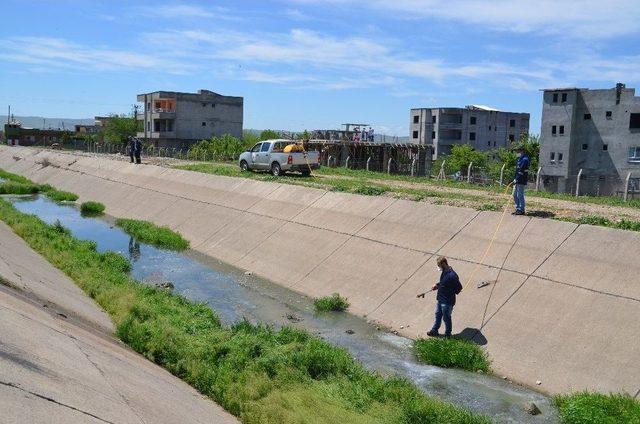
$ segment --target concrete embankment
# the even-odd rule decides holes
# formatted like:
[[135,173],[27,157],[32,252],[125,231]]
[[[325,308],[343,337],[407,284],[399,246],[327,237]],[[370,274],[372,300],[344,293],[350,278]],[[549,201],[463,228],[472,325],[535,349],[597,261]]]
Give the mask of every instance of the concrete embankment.
[[[422,301],[414,296],[437,280],[436,256],[445,254],[465,284],[469,275],[475,276],[460,296],[455,310],[454,331],[473,335],[477,341],[485,342],[497,373],[531,386],[540,381],[542,391],[563,392],[574,390],[623,391],[635,395],[640,388],[640,338],[640,261],[640,234],[623,231],[527,217],[506,217],[487,257],[479,263],[496,227],[501,214],[380,197],[367,197],[251,180],[216,176],[152,166],[138,166],[106,159],[33,149],[1,147],[0,168],[79,194],[82,200],[102,201],[113,216],[142,219],[169,226],[189,239],[194,249],[315,297],[338,292],[350,299],[352,312],[376,320],[410,337],[422,336],[432,321],[433,295]],[[488,280],[491,284],[478,290],[476,284]]]
[[101,310],[67,277],[32,250],[4,224],[0,222],[0,309],[0,423],[162,423],[237,423],[236,419],[182,381],[124,346],[111,335],[112,325],[107,315]]

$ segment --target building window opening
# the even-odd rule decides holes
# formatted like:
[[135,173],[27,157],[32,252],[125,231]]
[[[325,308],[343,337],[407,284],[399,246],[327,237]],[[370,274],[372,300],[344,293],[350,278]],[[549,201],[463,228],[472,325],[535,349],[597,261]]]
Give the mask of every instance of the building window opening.
[[511,119],[510,122],[510,127],[513,127],[511,128],[515,127],[515,123],[516,123],[515,119]]
[[588,144],[584,143],[582,145],[582,150],[584,151],[588,150]]
[[492,128],[492,127],[490,124],[488,128],[489,130],[490,132]]
[[630,115],[630,119],[629,128],[632,129],[640,129],[640,113],[631,113]]
[[559,133],[560,135],[564,135],[564,126],[562,125],[560,126],[559,127]]
[[515,138],[514,134],[509,134],[509,141],[513,142],[514,140],[515,142]]
[[611,120],[612,118],[612,111],[606,111],[606,118],[607,120]]
[[562,100],[560,101],[565,102],[567,101],[567,93],[562,93]]
[[431,138],[434,139],[436,138],[436,132],[434,131],[432,131]]
[[413,123],[415,124],[419,123],[419,116],[417,115],[416,114],[413,118]]
[[555,162],[555,152],[550,152],[550,161]]
[[562,162],[563,160],[563,153],[558,153],[558,162]]
[[608,144],[603,144],[602,149],[604,151],[608,151]]
[[640,162],[640,146],[630,147],[628,157],[629,161],[638,162]]
[[557,131],[557,127],[558,126],[554,125],[552,127],[552,135],[556,135]]
[[470,119],[470,125],[475,125],[476,123],[476,118],[475,116],[471,116]]
[[584,120],[591,120],[591,114],[589,113],[585,113],[584,116]]
[[476,133],[474,132],[470,132],[469,135],[469,140],[472,141],[476,140]]
[[436,119],[437,119],[435,115],[433,115],[432,118],[432,123],[436,124],[434,123],[436,123]]
[[488,141],[487,144],[490,148],[491,145],[491,141]]
[[557,103],[558,101],[558,93],[553,93],[553,103]]
[[413,131],[413,138],[416,139],[418,138],[418,131]]
[[201,124],[202,127],[205,127],[206,126],[206,122],[204,120]]

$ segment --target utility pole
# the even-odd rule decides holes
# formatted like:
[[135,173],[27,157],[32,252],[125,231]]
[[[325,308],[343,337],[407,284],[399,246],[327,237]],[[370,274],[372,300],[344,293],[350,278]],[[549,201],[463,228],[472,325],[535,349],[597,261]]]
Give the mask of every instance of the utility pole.
[[8,104],[8,111],[7,120],[7,124],[10,124],[11,108],[10,104],[9,106]]

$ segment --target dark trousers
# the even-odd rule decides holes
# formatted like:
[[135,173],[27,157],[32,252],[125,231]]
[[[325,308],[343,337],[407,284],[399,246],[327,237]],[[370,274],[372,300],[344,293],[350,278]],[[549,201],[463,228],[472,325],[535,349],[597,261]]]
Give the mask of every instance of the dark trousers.
[[444,319],[445,327],[445,335],[450,336],[452,331],[452,315],[453,305],[445,303],[437,302],[435,312],[435,321],[431,331],[438,332],[439,328],[440,330],[441,323]]
[[[141,164],[141,152],[139,151],[135,151],[135,160],[136,164]],[[132,163],[133,161],[133,155],[132,157]]]
[[130,161],[132,163],[134,163],[134,151],[132,150],[129,151]]

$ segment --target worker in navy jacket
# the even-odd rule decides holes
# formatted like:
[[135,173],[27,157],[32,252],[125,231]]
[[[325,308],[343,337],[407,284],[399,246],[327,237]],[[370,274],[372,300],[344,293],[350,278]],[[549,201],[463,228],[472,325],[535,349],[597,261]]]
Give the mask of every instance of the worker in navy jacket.
[[514,197],[515,209],[514,215],[525,215],[525,197],[524,193],[528,180],[528,171],[530,163],[529,157],[526,154],[523,146],[519,146],[517,149],[516,170],[515,177],[513,182],[514,186],[513,197]]
[[[438,336],[438,332],[441,325],[442,320],[444,320],[445,326],[445,337],[451,336],[452,328],[452,311],[456,301],[456,295],[460,293],[463,288],[455,271],[449,266],[446,257],[439,257],[437,261],[438,268],[441,273],[439,282],[432,287],[432,290],[437,290],[437,299],[435,313],[435,320],[432,329],[426,334],[433,337]],[[417,297],[424,297],[426,293],[421,293]]]

